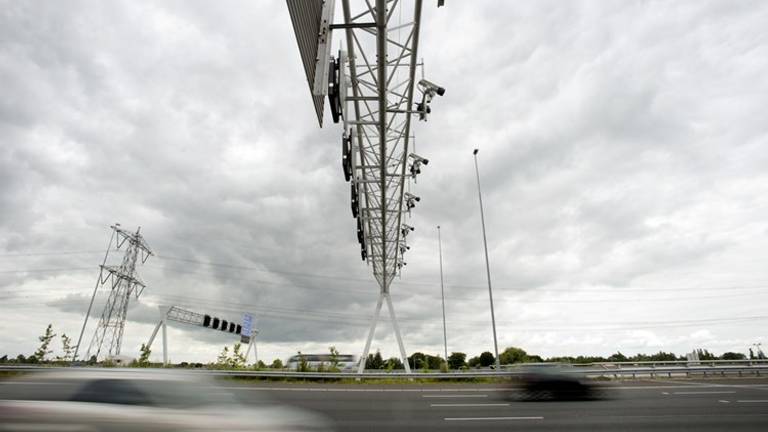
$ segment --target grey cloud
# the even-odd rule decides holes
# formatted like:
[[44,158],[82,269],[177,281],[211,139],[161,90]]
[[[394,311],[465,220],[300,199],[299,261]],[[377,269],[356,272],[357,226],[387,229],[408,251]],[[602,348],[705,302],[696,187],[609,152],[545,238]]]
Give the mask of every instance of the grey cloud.
[[[430,122],[416,124],[417,151],[431,160],[412,189],[423,198],[413,215],[407,270],[392,288],[410,351],[440,345],[436,225],[443,226],[443,246],[450,313],[457,324],[451,339],[473,349],[488,346],[489,328],[469,323],[487,315],[487,293],[471,150],[478,146],[493,278],[504,323],[522,315],[548,318],[565,313],[559,306],[515,305],[519,294],[552,301],[548,288],[596,286],[636,289],[649,281],[672,288],[690,282],[675,272],[692,272],[713,285],[765,278],[762,267],[731,264],[718,275],[710,274],[713,259],[739,263],[751,244],[765,244],[765,165],[766,39],[761,26],[768,14],[763,4],[709,2],[598,4],[587,2],[526,2],[504,5],[487,2],[459,2],[440,9],[426,7],[421,47],[428,77],[448,88],[446,96],[435,101]],[[138,270],[149,287],[129,313],[132,324],[151,324],[158,304],[170,302],[232,314],[255,308],[265,342],[351,344],[365,336],[377,289],[357,250],[347,185],[341,178],[339,128],[317,129],[292,31],[283,4],[184,2],[103,4],[85,1],[56,5],[11,3],[0,14],[0,78],[6,84],[0,106],[0,250],[7,253],[102,249],[108,238],[107,225],[118,221],[131,230],[139,225],[157,255]],[[70,273],[65,286],[77,294],[48,301],[52,315],[70,319],[84,312],[101,257],[97,254],[0,258],[1,269],[94,268]],[[611,334],[589,341],[568,335],[521,335],[505,324],[504,343],[532,343],[535,350],[556,352],[559,340],[572,349],[618,349],[622,343],[644,346],[645,339]],[[567,309],[568,323],[601,313],[606,321],[666,318],[643,304],[603,311],[598,305]],[[61,285],[61,273],[2,273],[0,287],[28,307],[31,303],[17,287]],[[205,344],[221,345],[217,335],[185,328],[186,335]],[[713,316],[721,312],[717,303],[703,303],[696,315]],[[750,304],[735,302],[721,313],[745,313]],[[377,335],[383,347],[391,343],[386,321]],[[724,331],[714,339],[735,343],[736,337]],[[668,339],[663,341],[681,348],[686,339]]]

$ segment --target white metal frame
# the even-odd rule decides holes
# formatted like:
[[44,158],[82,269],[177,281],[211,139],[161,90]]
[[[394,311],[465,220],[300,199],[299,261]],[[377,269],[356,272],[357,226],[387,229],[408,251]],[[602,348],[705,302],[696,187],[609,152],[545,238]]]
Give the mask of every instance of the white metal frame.
[[[161,319],[155,327],[146,345],[146,349],[150,349],[156,337],[159,330],[162,329],[162,338],[163,364],[168,366],[168,349],[167,326],[167,321],[173,321],[196,326],[203,326],[203,314],[183,309],[176,306],[166,307],[161,305],[160,309],[161,313]],[[259,331],[252,329],[248,346],[245,355],[246,363],[252,348],[254,353],[254,363],[258,363],[258,358],[255,338]]]

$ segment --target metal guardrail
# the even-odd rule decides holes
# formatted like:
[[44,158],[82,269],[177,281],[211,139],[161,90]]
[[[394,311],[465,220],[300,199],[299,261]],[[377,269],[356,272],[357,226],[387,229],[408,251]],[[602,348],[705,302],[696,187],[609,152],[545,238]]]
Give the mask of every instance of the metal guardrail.
[[647,366],[652,367],[681,365],[686,366],[690,366],[707,365],[711,366],[724,365],[746,365],[750,366],[763,364],[768,366],[768,359],[754,359],[750,360],[683,360],[661,361],[646,361],[624,362],[600,362],[580,364],[573,364],[574,367],[580,367],[595,366],[607,368],[612,367],[619,368],[629,366]]
[[[30,365],[0,365],[0,371],[26,372],[47,370],[66,371],[77,370],[126,372],[147,371],[166,371],[171,370],[175,373],[188,374],[199,374],[223,377],[289,379],[385,379],[399,378],[412,379],[458,379],[499,378],[521,376],[529,372],[521,368],[512,368],[498,371],[494,370],[445,372],[416,372],[408,373],[395,371],[389,372],[366,372],[362,373],[271,371],[199,369],[167,368],[124,368],[78,367]],[[756,364],[698,365],[644,366],[607,368],[601,367],[571,367],[560,369],[559,372],[590,377],[619,377],[658,376],[723,375],[768,374],[768,362],[760,362]]]

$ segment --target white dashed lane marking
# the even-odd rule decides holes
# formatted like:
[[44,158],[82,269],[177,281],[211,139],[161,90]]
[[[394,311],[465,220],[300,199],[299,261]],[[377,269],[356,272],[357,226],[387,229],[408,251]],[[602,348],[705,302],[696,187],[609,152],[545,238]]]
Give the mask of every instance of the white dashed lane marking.
[[423,398],[484,398],[488,396],[484,394],[473,395],[475,394],[467,395],[462,395],[456,394],[454,395],[422,395]]
[[509,406],[511,405],[508,403],[453,403],[437,403],[429,405],[432,407],[481,407],[502,406]]

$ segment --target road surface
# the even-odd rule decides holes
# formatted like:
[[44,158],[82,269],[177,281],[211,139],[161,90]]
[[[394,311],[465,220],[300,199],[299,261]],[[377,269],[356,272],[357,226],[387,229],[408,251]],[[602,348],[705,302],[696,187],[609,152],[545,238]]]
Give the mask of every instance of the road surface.
[[494,431],[670,431],[768,431],[768,379],[752,378],[725,379],[655,380],[602,383],[606,399],[591,401],[546,401],[524,402],[514,400],[515,391],[494,385],[433,384],[400,386],[264,383],[249,385],[230,384],[232,388],[243,401],[255,401],[267,396],[283,403],[321,413],[332,419],[339,431],[464,431],[471,430]]

